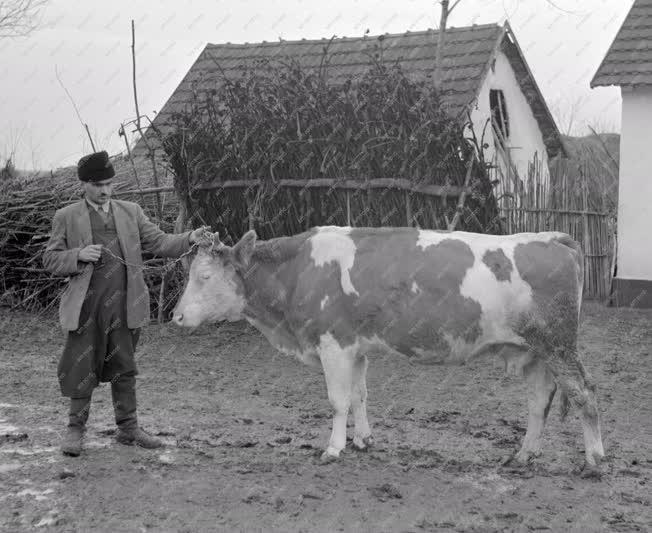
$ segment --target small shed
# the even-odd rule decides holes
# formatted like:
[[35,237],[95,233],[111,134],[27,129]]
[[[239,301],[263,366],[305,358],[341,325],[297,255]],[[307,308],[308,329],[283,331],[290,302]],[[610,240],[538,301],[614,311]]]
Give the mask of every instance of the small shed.
[[613,284],[613,300],[618,306],[652,307],[652,247],[649,240],[649,233],[652,226],[652,152],[650,148],[652,116],[652,0],[635,0],[629,12],[591,82],[591,87],[608,86],[620,86],[622,96],[622,111],[618,200],[616,273]]
[[[558,156],[567,156],[560,133],[510,26],[490,24],[448,29],[442,60],[442,99],[449,113],[463,121],[467,121],[469,112],[478,139],[483,138],[488,145],[484,160],[492,164],[499,175],[511,177],[516,174],[523,180],[527,179],[529,165],[536,159],[546,174],[550,160]],[[363,37],[234,44],[208,44],[153,121],[161,131],[165,131],[166,122],[172,114],[183,111],[195,91],[207,90],[219,83],[223,76],[236,80],[245,66],[250,67],[262,59],[294,59],[304,67],[319,67],[323,59],[324,47],[328,49],[329,78],[334,81],[350,79],[364,72],[370,64],[370,56],[382,54],[382,61],[390,63],[398,62],[407,74],[416,78],[433,76],[438,38],[436,30],[421,31]],[[141,139],[134,148],[135,155],[143,154],[147,148]],[[489,126],[492,115],[495,119],[493,128]]]

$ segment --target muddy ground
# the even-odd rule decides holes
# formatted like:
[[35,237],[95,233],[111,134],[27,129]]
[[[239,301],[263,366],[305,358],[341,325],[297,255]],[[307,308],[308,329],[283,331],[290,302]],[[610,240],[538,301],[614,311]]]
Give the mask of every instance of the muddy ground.
[[243,323],[204,327],[192,334],[168,324],[145,329],[138,352],[140,373],[138,388],[141,425],[166,440],[167,449],[151,451],[114,444],[110,389],[105,385],[95,391],[85,454],[78,458],[64,458],[57,448],[65,426],[66,401],[58,393],[55,370],[63,339],[54,317],[36,317],[0,310],[0,530],[13,532],[34,530],[55,531],[484,531],[652,531],[652,311],[606,308],[587,303],[579,341],[584,361],[597,382],[606,454],[602,479],[583,479],[577,472],[583,463],[580,421],[574,413],[562,425],[556,398],[544,438],[544,454],[527,470],[501,466],[501,460],[515,449],[526,429],[525,383],[505,374],[499,360],[482,360],[465,367],[414,367],[406,360],[379,355],[371,360],[368,377],[370,418],[376,445],[364,454],[347,448],[338,464],[320,465],[319,455],[330,433],[330,410],[322,374],[275,352],[257,332]]

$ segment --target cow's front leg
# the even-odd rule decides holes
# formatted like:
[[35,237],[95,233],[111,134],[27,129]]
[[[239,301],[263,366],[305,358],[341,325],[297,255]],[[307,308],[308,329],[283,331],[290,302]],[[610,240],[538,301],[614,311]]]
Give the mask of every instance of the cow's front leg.
[[359,355],[355,360],[353,368],[352,397],[352,409],[355,425],[354,429],[353,446],[359,450],[365,450],[371,443],[371,432],[367,418],[366,405],[367,398],[366,375],[368,361],[366,355]]
[[341,451],[346,446],[346,426],[349,409],[351,405],[352,395],[353,370],[355,358],[355,351],[352,347],[342,348],[336,340],[330,334],[322,335],[319,353],[323,368],[328,392],[329,400],[334,410],[331,437],[327,448],[321,458],[323,462],[330,462],[338,458]]

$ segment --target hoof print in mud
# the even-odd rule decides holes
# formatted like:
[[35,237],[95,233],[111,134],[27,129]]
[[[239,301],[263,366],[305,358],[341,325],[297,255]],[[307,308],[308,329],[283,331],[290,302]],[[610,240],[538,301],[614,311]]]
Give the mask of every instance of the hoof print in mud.
[[58,477],[59,479],[63,479],[72,478],[76,477],[76,473],[71,470],[64,468],[63,470],[59,472]]
[[379,500],[384,502],[389,499],[402,499],[403,497],[401,493],[398,488],[388,483],[387,483],[377,487],[372,487],[368,489],[372,495],[376,497]]

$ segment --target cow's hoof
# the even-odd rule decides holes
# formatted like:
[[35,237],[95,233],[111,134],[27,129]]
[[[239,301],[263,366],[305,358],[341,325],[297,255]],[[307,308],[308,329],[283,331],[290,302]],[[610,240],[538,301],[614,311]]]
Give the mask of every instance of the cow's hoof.
[[542,452],[538,451],[524,450],[520,450],[515,454],[514,459],[518,464],[525,465],[529,465],[533,463],[534,459],[540,456]]
[[320,463],[324,465],[333,463],[337,461],[339,457],[339,452],[335,456],[331,451],[330,453],[328,449],[322,453],[322,454],[320,458]]
[[352,445],[352,448],[357,451],[364,452],[368,451],[369,448],[373,446],[373,438],[370,434],[369,436],[361,438],[358,437],[354,437]]
[[523,467],[531,465],[535,457],[539,455],[538,453],[520,450],[503,459],[502,466]]

